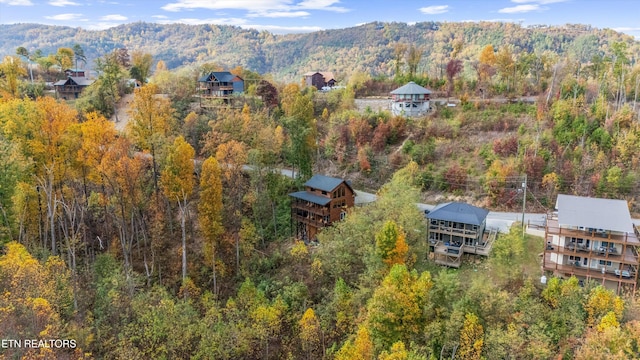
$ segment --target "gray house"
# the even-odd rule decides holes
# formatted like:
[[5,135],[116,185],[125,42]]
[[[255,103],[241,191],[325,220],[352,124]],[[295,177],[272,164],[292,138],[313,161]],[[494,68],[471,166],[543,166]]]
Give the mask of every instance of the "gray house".
[[410,82],[405,85],[390,92],[392,97],[391,104],[391,110],[393,114],[397,116],[402,115],[409,116],[420,116],[424,115],[430,111],[430,97],[431,91],[413,82]]
[[437,206],[427,214],[428,224],[428,235],[430,248],[436,263],[452,267],[459,267],[464,253],[488,256],[491,245],[496,235],[496,231],[485,232],[488,210],[460,202],[449,202]]

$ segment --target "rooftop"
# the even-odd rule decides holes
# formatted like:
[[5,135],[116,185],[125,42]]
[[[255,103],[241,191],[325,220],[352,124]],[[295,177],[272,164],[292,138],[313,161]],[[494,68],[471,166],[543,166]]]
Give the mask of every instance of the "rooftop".
[[560,227],[564,227],[568,226],[601,229],[619,232],[634,233],[634,229],[626,200],[596,198],[559,194],[557,198],[556,207],[558,211],[558,223]]
[[489,211],[469,204],[458,202],[450,202],[448,203],[440,204],[432,209],[427,216],[428,219],[459,222],[460,223],[475,225],[480,225],[484,222]]
[[[330,177],[322,175],[315,175],[305,183],[304,186],[313,187],[311,188],[317,189],[328,192],[332,191],[342,183],[346,181],[339,178]],[[347,181],[347,186],[351,187],[349,183]]]
[[427,94],[431,94],[431,91],[421,86],[416,84],[415,82],[411,81],[405,85],[392,91],[391,90],[391,94],[396,95],[412,95]]
[[330,198],[313,194],[305,191],[298,191],[300,192],[290,193],[289,196],[316,204],[323,206],[324,206],[330,202],[331,200]]

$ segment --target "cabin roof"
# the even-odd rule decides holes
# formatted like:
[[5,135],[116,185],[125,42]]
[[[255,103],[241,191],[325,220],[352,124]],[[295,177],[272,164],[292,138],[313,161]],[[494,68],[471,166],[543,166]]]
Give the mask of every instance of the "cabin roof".
[[327,205],[331,200],[330,198],[322,196],[316,195],[312,193],[305,191],[298,191],[300,192],[290,193],[289,196],[316,204],[323,206]]
[[427,94],[431,94],[432,92],[428,89],[416,84],[415,82],[411,81],[405,85],[392,91],[391,90],[391,94],[396,95],[410,95]]
[[304,186],[312,187],[313,188],[328,192],[332,191],[344,182],[353,191],[350,184],[343,179],[325,176],[323,175],[315,175],[305,183]]
[[430,219],[448,221],[474,225],[480,225],[484,222],[489,211],[475,206],[460,202],[448,202],[450,203],[439,204],[430,211],[426,218]]
[[556,208],[558,211],[558,224],[561,226],[572,226],[607,230],[630,233],[634,233],[634,229],[628,207],[627,201],[616,199],[609,199],[585,197],[571,195],[559,194],[556,203]]

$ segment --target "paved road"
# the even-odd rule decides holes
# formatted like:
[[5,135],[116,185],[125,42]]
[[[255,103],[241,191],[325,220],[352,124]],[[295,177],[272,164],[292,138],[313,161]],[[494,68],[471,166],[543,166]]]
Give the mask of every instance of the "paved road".
[[[514,222],[522,221],[522,213],[508,212],[498,212],[490,211],[487,217],[487,228],[496,229],[500,232],[507,233]],[[540,213],[525,213],[524,219],[525,223],[528,223],[540,225],[545,225],[546,218],[546,214]],[[375,201],[377,197],[375,194],[367,193],[362,191],[356,190],[356,199],[355,201],[357,205],[363,205]],[[431,204],[417,203],[417,207],[423,212],[426,210],[431,210],[436,206]]]
[[[522,213],[506,212],[496,212],[490,211],[487,217],[487,228],[496,229],[500,232],[507,233],[514,222],[522,221]],[[355,203],[358,206],[366,205],[377,200],[377,195],[370,193],[354,189],[356,194]],[[525,223],[529,223],[541,225],[545,225],[546,214],[536,213],[525,213]],[[417,207],[423,212],[426,210],[431,210],[436,206],[431,204],[417,203]],[[289,169],[280,169],[281,175],[289,177],[293,177],[293,172]],[[242,168],[246,170],[251,170],[252,166],[246,165]]]

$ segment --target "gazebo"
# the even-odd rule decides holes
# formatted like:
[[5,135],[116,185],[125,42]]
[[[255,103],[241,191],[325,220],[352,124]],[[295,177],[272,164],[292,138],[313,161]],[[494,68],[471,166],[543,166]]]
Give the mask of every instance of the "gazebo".
[[394,115],[419,116],[426,114],[430,109],[430,97],[431,91],[413,82],[410,82],[405,85],[395,90],[391,91],[392,98],[391,105],[391,110]]

